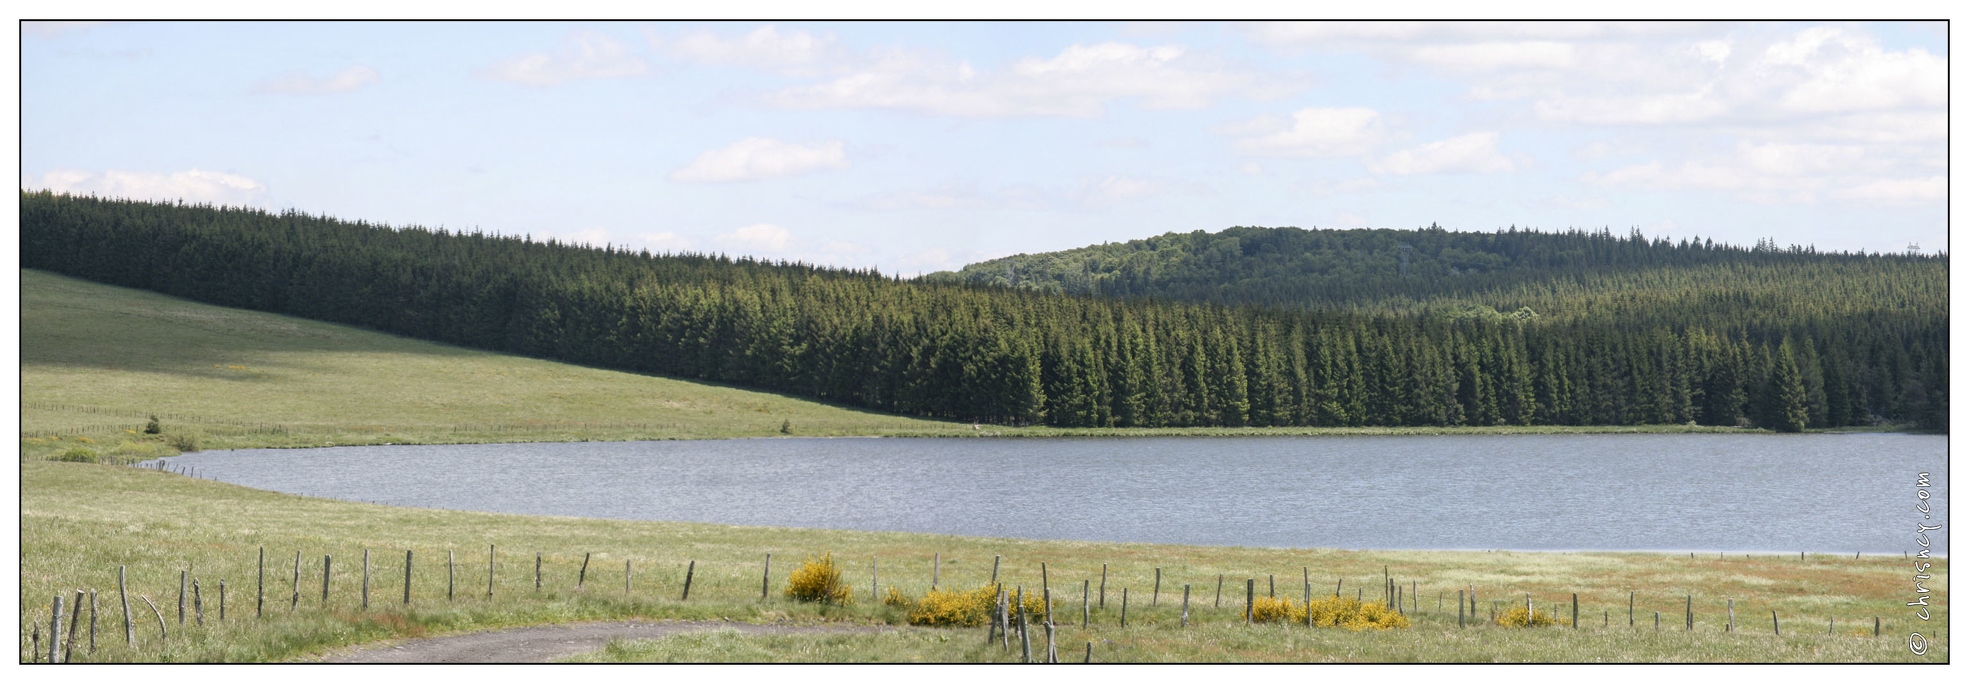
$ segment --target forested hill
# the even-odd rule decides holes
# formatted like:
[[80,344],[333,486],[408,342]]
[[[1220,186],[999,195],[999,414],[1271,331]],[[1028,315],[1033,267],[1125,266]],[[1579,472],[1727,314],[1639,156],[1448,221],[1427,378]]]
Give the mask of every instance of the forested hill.
[[[1068,426],[1505,425],[1711,424],[1791,429],[1891,422],[1942,428],[1947,414],[1948,339],[1943,260],[1759,255],[1747,267],[1725,260],[1688,267],[1714,269],[1714,285],[1691,289],[1706,308],[1653,305],[1649,316],[1515,316],[1452,309],[1455,315],[1346,307],[1310,309],[1077,296],[1031,289],[898,280],[864,272],[698,255],[671,256],[242,209],[21,193],[21,266],[213,303],[344,323],[417,338],[604,367],[729,383],[897,413],[964,420]],[[1853,292],[1878,292],[1843,303],[1785,273],[1790,264],[1830,264]],[[1771,301],[1811,315],[1749,315],[1761,304],[1729,269],[1796,284],[1795,292],[1770,291]],[[1590,245],[1618,247],[1622,240],[1574,236]]]
[[1306,230],[1295,228],[1234,227],[1217,232],[1171,233],[1147,239],[1000,258],[924,277],[927,281],[1006,286],[1072,294],[1154,298],[1287,308],[1454,312],[1478,309],[1562,318],[1600,316],[1636,323],[1686,324],[1695,320],[1783,325],[1879,312],[1947,317],[1946,257],[1831,253],[1764,242],[1749,248],[1702,241],[1679,241],[1578,231],[1552,233],[1515,229],[1493,232],[1452,232],[1435,226],[1418,230]]

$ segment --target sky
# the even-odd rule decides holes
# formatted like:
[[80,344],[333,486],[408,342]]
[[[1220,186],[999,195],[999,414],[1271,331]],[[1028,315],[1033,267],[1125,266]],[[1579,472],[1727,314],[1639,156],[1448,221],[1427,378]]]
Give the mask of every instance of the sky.
[[1596,230],[1751,244],[1765,238],[1827,250],[1944,249],[1947,239],[1947,37],[1945,23],[1388,23],[1384,22],[1192,23],[515,22],[27,23],[20,34],[22,188],[250,206],[385,223],[493,232],[665,252],[716,252],[918,275],[1002,256],[1234,226]]

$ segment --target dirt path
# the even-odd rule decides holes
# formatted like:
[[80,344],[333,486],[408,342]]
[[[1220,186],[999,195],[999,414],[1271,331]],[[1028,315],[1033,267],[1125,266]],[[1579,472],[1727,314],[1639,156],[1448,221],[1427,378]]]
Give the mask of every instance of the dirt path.
[[746,634],[783,634],[817,632],[879,632],[888,628],[846,625],[797,626],[789,625],[766,625],[718,621],[632,621],[549,625],[410,640],[387,645],[365,647],[331,653],[321,662],[340,663],[538,663],[599,650],[613,639],[650,639],[687,632],[733,629]]

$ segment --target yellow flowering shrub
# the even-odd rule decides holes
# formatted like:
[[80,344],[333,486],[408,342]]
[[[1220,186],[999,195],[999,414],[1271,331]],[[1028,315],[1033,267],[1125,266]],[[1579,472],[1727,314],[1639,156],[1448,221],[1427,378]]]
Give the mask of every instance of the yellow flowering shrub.
[[908,609],[912,603],[910,599],[896,588],[892,585],[886,593],[882,601],[885,606]]
[[933,626],[953,626],[972,627],[985,625],[990,619],[995,606],[998,586],[988,584],[972,591],[945,591],[933,588],[909,608],[907,620],[910,625]]
[[1275,622],[1291,620],[1296,612],[1298,617],[1302,619],[1305,613],[1303,609],[1296,611],[1292,601],[1285,599],[1261,596],[1255,598],[1252,607],[1252,621],[1257,622]]
[[1553,617],[1542,611],[1532,611],[1528,617],[1527,609],[1523,606],[1518,606],[1500,615],[1496,619],[1497,624],[1507,627],[1552,626],[1558,623]]
[[816,602],[840,605],[850,604],[852,600],[852,589],[843,582],[840,568],[831,560],[831,553],[818,558],[808,557],[803,564],[790,574],[785,594],[788,598],[803,602]]
[[1374,629],[1380,630],[1411,627],[1411,623],[1406,616],[1380,603],[1365,603],[1354,598],[1328,597],[1314,601],[1304,610],[1299,611],[1295,618],[1303,623],[1310,610],[1312,625],[1322,627],[1340,627],[1355,631]]

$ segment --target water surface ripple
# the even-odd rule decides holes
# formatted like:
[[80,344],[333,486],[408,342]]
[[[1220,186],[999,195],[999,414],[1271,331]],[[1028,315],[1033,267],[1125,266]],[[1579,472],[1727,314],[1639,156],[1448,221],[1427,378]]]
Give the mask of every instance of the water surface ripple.
[[[1366,437],[955,439],[794,438],[696,441],[349,447],[320,449],[215,451],[170,458],[215,479],[273,491],[410,506],[531,514],[1012,537],[1272,547],[1795,551],[1892,553],[1916,549],[1916,473],[1929,472],[1935,521],[1947,520],[1947,437],[1870,434],[1471,435]],[[1946,553],[1946,529],[1929,532],[1937,552]]]

